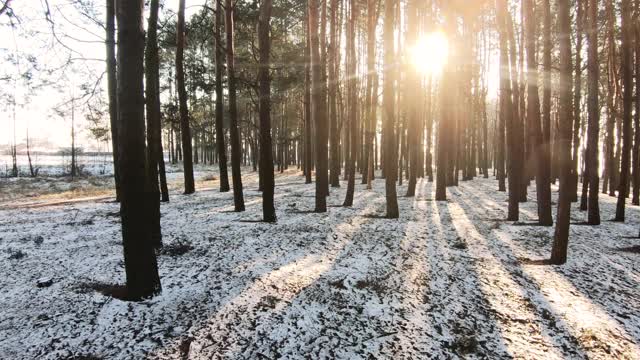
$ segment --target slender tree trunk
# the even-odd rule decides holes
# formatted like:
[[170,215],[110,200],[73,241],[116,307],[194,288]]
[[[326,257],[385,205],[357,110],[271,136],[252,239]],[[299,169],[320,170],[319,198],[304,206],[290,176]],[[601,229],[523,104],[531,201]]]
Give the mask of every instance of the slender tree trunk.
[[148,211],[148,202],[150,190],[147,182],[146,163],[144,112],[143,67],[144,35],[142,22],[143,0],[118,0],[117,9],[118,29],[117,76],[118,112],[120,128],[120,142],[121,208],[122,229],[126,278],[127,297],[134,300],[150,297],[160,292],[161,288],[152,238],[152,232],[149,225],[151,215]]
[[543,38],[543,90],[542,113],[542,117],[543,145],[542,150],[544,155],[543,168],[546,173],[544,177],[548,178],[550,183],[554,181],[551,177],[552,158],[551,153],[551,91],[552,87],[551,80],[552,65],[551,58],[552,47],[551,32],[551,26],[552,28],[550,0],[542,0],[544,29]]
[[312,173],[314,166],[313,167],[314,160],[312,151],[313,147],[312,140],[312,131],[313,125],[311,97],[311,65],[310,42],[310,36],[311,36],[308,18],[305,18],[306,30],[305,62],[305,79],[304,102],[305,120],[304,135],[304,145],[305,183],[312,183]]
[[226,47],[227,69],[228,92],[229,102],[230,126],[231,158],[234,206],[236,212],[241,212],[245,210],[241,173],[242,151],[240,139],[239,124],[236,96],[237,96],[235,69],[235,46],[234,41],[235,37],[234,32],[235,25],[234,24],[235,3],[230,0],[225,0]]
[[228,174],[227,159],[225,140],[224,117],[223,73],[224,69],[224,47],[222,39],[223,19],[223,13],[221,0],[216,0],[216,9],[214,29],[215,51],[215,117],[216,139],[216,147],[217,151],[220,176],[220,192],[228,192],[230,189]]
[[633,80],[633,24],[631,20],[632,11],[631,0],[622,0],[622,20],[621,24],[622,32],[621,59],[621,67],[623,87],[623,93],[622,144],[620,175],[620,183],[618,191],[618,197],[614,221],[625,222],[625,204],[628,192],[629,173],[631,165],[632,131]]
[[[448,184],[448,176],[453,167],[453,157],[456,155],[451,152],[450,141],[450,123],[455,119],[452,115],[453,107],[452,93],[453,87],[449,84],[453,83],[453,78],[455,73],[452,65],[447,62],[444,67],[440,83],[440,116],[438,122],[436,158],[436,188],[435,197],[436,201],[447,201],[446,188]],[[445,29],[451,34],[455,34],[455,26],[453,16],[449,13],[444,14]]]
[[340,187],[340,182],[339,177],[341,168],[340,164],[339,153],[340,142],[338,126],[337,99],[337,82],[339,66],[339,62],[337,62],[337,52],[339,51],[338,42],[338,26],[336,17],[338,8],[338,0],[331,0],[330,11],[330,41],[328,59],[328,64],[329,68],[328,73],[329,91],[328,95],[330,123],[330,183],[332,187]]
[[116,61],[115,46],[115,0],[106,0],[106,44],[107,84],[109,107],[110,127],[111,133],[113,161],[114,179],[116,194],[116,201],[120,201],[121,196],[120,183],[119,156],[118,150],[119,138],[117,91]]
[[[518,128],[516,124],[517,120],[513,119],[515,114],[513,107],[511,81],[509,70],[508,45],[509,23],[510,25],[509,16],[506,0],[497,0],[498,21],[500,29],[500,107],[500,115],[502,122],[506,124],[506,131],[509,153],[507,160],[508,182],[509,187],[508,196],[508,211],[507,220],[513,221],[517,221],[519,217],[520,176],[516,163],[519,159],[517,152],[517,134]],[[516,45],[512,41],[512,46]]]
[[399,213],[396,188],[396,174],[397,154],[395,140],[395,82],[393,64],[395,63],[394,54],[394,29],[396,0],[385,0],[384,35],[384,81],[383,85],[384,127],[384,139],[386,143],[383,150],[385,169],[386,216],[387,218],[394,219],[399,217]]
[[576,61],[574,65],[575,72],[574,83],[574,99],[573,103],[574,107],[573,119],[572,152],[572,185],[570,197],[572,202],[576,202],[578,198],[578,191],[579,175],[578,160],[580,148],[580,137],[581,116],[582,80],[582,47],[583,25],[583,1],[576,1],[575,5],[576,9],[576,56],[575,54]]
[[[633,205],[640,205],[640,26],[636,20],[635,33],[635,89],[636,93],[635,106],[635,118],[634,116],[635,131],[633,155],[633,196],[632,201]],[[637,16],[640,16],[640,0],[635,1],[636,12]]]
[[195,192],[195,187],[193,171],[191,132],[188,108],[187,103],[187,95],[185,87],[185,80],[183,60],[184,60],[185,24],[184,14],[185,0],[180,0],[179,5],[177,29],[176,69],[176,84],[178,93],[181,131],[183,156],[184,178],[185,194],[191,194]]
[[[412,66],[407,69],[408,74],[406,83],[408,87],[406,94],[409,106],[407,110],[407,121],[408,125],[407,130],[407,154],[409,158],[409,170],[407,191],[406,196],[411,197],[415,196],[415,192],[417,180],[418,160],[419,151],[418,146],[418,142],[419,128],[418,124],[419,120],[419,103],[418,90],[420,86],[420,78],[415,69],[416,68]],[[418,11],[418,0],[410,0],[408,4],[408,17],[407,40],[410,47],[416,46],[419,28]]]
[[263,221],[268,222],[274,222],[277,220],[274,203],[274,182],[271,133],[271,119],[270,115],[271,103],[271,83],[269,71],[270,65],[270,49],[271,45],[270,30],[270,23],[272,4],[272,0],[261,0],[258,27],[259,57],[260,64],[258,73],[259,93],[260,140],[260,175],[262,179],[263,215]]
[[599,149],[598,149],[600,121],[599,88],[599,79],[600,65],[598,59],[598,33],[596,30],[598,27],[598,0],[589,0],[588,15],[588,29],[587,33],[588,49],[588,117],[587,164],[587,174],[589,178],[588,220],[586,221],[591,225],[600,225],[599,196],[599,176],[598,172],[599,164]]
[[149,15],[147,31],[147,38],[145,58],[146,96],[146,111],[147,129],[146,133],[147,143],[147,162],[148,178],[150,190],[148,202],[151,223],[150,224],[152,231],[152,239],[154,246],[158,248],[162,246],[162,239],[160,221],[160,192],[158,179],[159,177],[158,166],[160,161],[163,161],[161,147],[160,109],[159,74],[159,64],[157,38],[157,29],[159,0],[150,0]]
[[567,250],[568,246],[571,203],[570,199],[571,189],[571,118],[573,109],[571,92],[572,88],[572,64],[570,35],[571,31],[570,10],[570,0],[558,0],[558,36],[560,47],[560,57],[559,110],[558,141],[560,180],[557,218],[553,245],[551,254],[550,263],[558,265],[566,263],[567,257]]
[[536,185],[538,212],[538,221],[540,225],[551,226],[553,222],[551,207],[551,194],[548,173],[545,168],[547,164],[545,160],[542,138],[542,134],[540,122],[540,105],[538,87],[538,78],[536,50],[535,42],[536,38],[534,13],[535,5],[534,0],[524,0],[524,7],[525,15],[527,63],[528,69],[527,73],[528,95],[527,120],[530,124],[532,130],[533,154],[531,154],[535,159],[535,166],[537,173]]
[[357,86],[356,72],[357,70],[356,57],[355,36],[358,13],[357,0],[351,0],[350,17],[348,21],[349,30],[347,36],[348,66],[346,70],[347,77],[349,122],[350,144],[350,157],[348,167],[348,185],[345,200],[342,206],[352,206],[355,189],[356,163],[358,152],[358,132],[357,109],[358,103],[356,86]]
[[[75,98],[72,98],[71,101],[71,173],[70,173],[72,180],[76,175],[77,166],[76,159],[75,133]],[[16,167],[15,163],[15,156],[16,152],[15,148],[16,144],[15,137],[14,135],[14,168]],[[17,177],[17,168],[15,171]],[[15,130],[15,124],[14,127]]]
[[322,63],[320,54],[318,30],[318,0],[309,0],[309,7],[310,42],[311,54],[311,93],[312,117],[315,127],[316,132],[315,147],[316,169],[316,194],[315,212],[326,212],[327,208],[326,201],[328,185],[327,152],[326,106],[326,82],[324,82],[323,72],[321,66]]

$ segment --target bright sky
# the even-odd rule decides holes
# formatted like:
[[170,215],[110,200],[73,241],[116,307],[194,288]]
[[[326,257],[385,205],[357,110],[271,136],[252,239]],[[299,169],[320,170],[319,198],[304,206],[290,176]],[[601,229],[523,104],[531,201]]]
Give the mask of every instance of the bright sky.
[[[69,106],[66,107],[67,115],[61,116],[53,109],[84,93],[80,87],[85,84],[93,88],[103,72],[105,65],[102,61],[105,57],[104,30],[97,24],[93,22],[92,17],[104,23],[104,9],[103,2],[97,1],[92,14],[83,14],[67,0],[48,0],[56,36],[52,36],[52,26],[46,19],[45,14],[46,4],[44,0],[23,0],[12,2],[12,7],[19,20],[19,24],[12,29],[7,15],[0,18],[0,29],[5,36],[0,37],[0,54],[3,60],[3,65],[0,69],[0,78],[12,77],[31,68],[25,59],[21,59],[19,64],[12,64],[4,59],[15,54],[17,49],[20,53],[29,54],[35,58],[41,68],[58,68],[70,58],[75,59],[63,76],[58,72],[46,79],[54,84],[30,91],[24,82],[18,81],[14,86],[12,82],[1,83],[0,94],[7,95],[9,100],[1,102],[0,109],[0,149],[13,142],[14,131],[13,110],[11,98],[14,94],[16,99],[15,124],[16,143],[20,144],[25,141],[28,127],[30,139],[35,140],[46,141],[57,147],[69,147],[71,139],[71,119]],[[89,135],[84,115],[87,111],[83,100],[78,100],[75,112],[77,143],[87,149],[95,147],[97,143]],[[186,16],[189,17],[199,10],[206,0],[187,0]],[[179,0],[164,0],[165,8],[177,12]],[[43,73],[35,74],[35,83],[45,78]],[[101,84],[100,89],[106,87],[106,75]]]

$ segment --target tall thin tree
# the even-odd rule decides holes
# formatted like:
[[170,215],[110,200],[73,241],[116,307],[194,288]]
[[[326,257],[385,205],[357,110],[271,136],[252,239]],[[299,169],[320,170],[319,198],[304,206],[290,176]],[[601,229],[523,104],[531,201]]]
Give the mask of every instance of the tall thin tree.
[[179,101],[180,125],[182,145],[184,176],[184,180],[185,194],[191,194],[195,192],[195,185],[193,171],[192,140],[189,113],[187,102],[188,98],[185,86],[184,61],[185,33],[185,0],[179,0],[179,6],[177,28],[176,37],[177,37],[176,60],[176,83]]
[[143,0],[118,0],[117,7],[118,37],[117,66],[118,92],[118,114],[120,129],[120,139],[121,200],[120,211],[122,222],[122,230],[124,253],[127,297],[134,300],[150,297],[160,292],[161,288],[152,238],[152,231],[149,225],[148,196],[150,190],[147,183],[145,137],[144,111],[143,68],[144,36],[142,20],[143,12]]
[[383,84],[384,128],[384,134],[383,138],[385,142],[383,150],[385,171],[386,214],[386,217],[394,219],[399,217],[399,211],[397,199],[396,181],[397,169],[397,154],[395,141],[396,137],[395,132],[395,69],[393,68],[395,61],[394,56],[395,50],[394,37],[396,0],[385,0],[384,30],[384,80]]
[[238,112],[237,109],[237,96],[235,66],[235,29],[234,20],[236,3],[232,3],[232,0],[225,0],[226,49],[227,71],[228,93],[229,104],[230,126],[229,131],[231,147],[231,157],[232,177],[234,200],[234,207],[236,212],[240,212],[245,210],[241,172],[242,152],[240,140]]
[[356,74],[357,71],[355,37],[356,39],[356,24],[358,20],[358,9],[357,0],[350,0],[350,17],[348,21],[347,44],[348,59],[346,70],[347,76],[348,110],[350,154],[347,167],[348,181],[346,194],[343,206],[352,206],[355,192],[356,161],[358,153],[358,125],[357,108],[358,104],[357,100],[356,85],[357,81]]
[[222,0],[215,0],[216,4],[216,8],[214,30],[215,52],[215,118],[216,140],[216,147],[218,158],[220,177],[220,192],[228,192],[230,189],[228,176],[227,159],[227,152],[225,142],[224,115],[223,79],[224,63],[224,44],[222,39],[223,19]]
[[623,143],[622,148],[620,174],[620,179],[615,217],[614,221],[625,222],[625,205],[628,192],[628,186],[631,163],[631,149],[633,140],[632,135],[632,116],[633,94],[633,27],[631,19],[632,9],[630,0],[622,0],[621,5],[621,14],[622,18],[621,25],[622,35],[621,58],[621,71],[623,90],[622,139]]
[[553,222],[551,207],[551,192],[549,178],[549,174],[546,170],[547,164],[545,161],[543,139],[540,121],[540,106],[538,86],[539,80],[536,43],[536,21],[534,15],[535,4],[534,0],[524,0],[525,21],[526,33],[525,35],[527,56],[527,80],[528,88],[527,119],[533,132],[532,136],[534,156],[536,163],[536,185],[538,212],[538,221],[540,225],[551,226]]
[[599,197],[599,151],[598,147],[600,124],[599,85],[599,79],[600,65],[598,59],[598,0],[589,0],[588,11],[588,28],[586,33],[588,45],[588,116],[587,163],[588,165],[587,170],[589,190],[588,199],[588,224],[593,225],[600,225]]
[[260,134],[260,176],[262,180],[263,216],[263,221],[268,222],[273,222],[277,221],[274,203],[274,180],[272,150],[271,125],[271,90],[270,67],[270,50],[271,46],[270,27],[270,22],[272,7],[272,0],[261,0],[258,24],[259,66],[258,75]]
[[570,36],[571,32],[570,9],[570,0],[557,0],[558,14],[558,26],[557,30],[559,42],[560,55],[559,108],[559,118],[557,139],[558,143],[558,155],[560,180],[557,217],[554,238],[550,260],[550,263],[558,265],[566,263],[569,234],[571,203],[570,199],[571,187],[571,118],[573,110],[572,103],[572,64]]
[[160,208],[159,169],[159,162],[164,160],[162,154],[160,119],[159,64],[157,38],[157,31],[159,0],[151,0],[149,10],[149,16],[147,30],[147,39],[145,53],[145,71],[146,113],[147,129],[146,133],[147,143],[147,165],[149,186],[151,190],[149,199],[148,200],[152,232],[152,239],[156,247],[160,247],[162,243],[161,229],[160,224]]
[[121,196],[120,185],[119,157],[118,146],[119,142],[118,129],[119,129],[118,122],[117,87],[115,41],[115,0],[106,0],[106,54],[107,76],[107,83],[109,107],[110,129],[111,133],[113,164],[115,189],[116,191],[116,200],[119,201]]
[[327,212],[327,206],[326,201],[328,185],[328,179],[327,138],[328,134],[326,126],[326,82],[324,82],[323,72],[321,66],[320,48],[318,33],[318,0],[309,0],[310,53],[311,61],[311,91],[312,117],[316,133],[315,140],[316,178],[315,212]]

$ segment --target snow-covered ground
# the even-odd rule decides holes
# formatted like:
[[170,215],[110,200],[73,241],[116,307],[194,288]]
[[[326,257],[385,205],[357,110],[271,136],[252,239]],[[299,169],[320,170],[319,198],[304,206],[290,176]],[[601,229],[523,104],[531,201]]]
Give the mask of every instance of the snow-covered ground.
[[[124,283],[124,273],[117,203],[83,202],[53,206],[23,207],[16,203],[0,210],[0,256],[0,359],[110,358],[195,359],[224,358],[481,358],[640,358],[640,254],[619,250],[639,244],[640,210],[629,205],[627,224],[604,222],[600,227],[572,226],[568,262],[565,266],[529,265],[525,259],[545,259],[549,253],[554,229],[506,222],[506,194],[497,192],[496,180],[477,179],[448,190],[449,202],[433,202],[434,184],[419,180],[416,198],[400,198],[401,219],[384,220],[384,181],[376,180],[372,191],[357,183],[354,207],[340,208],[346,188],[332,189],[328,214],[313,214],[314,186],[292,171],[276,177],[277,224],[260,223],[261,203],[254,173],[244,172],[247,212],[233,213],[232,193],[217,193],[217,181],[188,197],[174,190],[170,203],[162,205],[162,224],[166,250],[159,257],[163,294],[139,303],[124,302],[92,291],[96,284]],[[615,199],[601,196],[602,220],[613,217]],[[536,220],[535,201],[522,204],[522,222]],[[573,221],[581,222],[586,214],[573,209]],[[36,286],[44,278],[53,280],[49,287]],[[531,186],[529,199],[536,199]]]

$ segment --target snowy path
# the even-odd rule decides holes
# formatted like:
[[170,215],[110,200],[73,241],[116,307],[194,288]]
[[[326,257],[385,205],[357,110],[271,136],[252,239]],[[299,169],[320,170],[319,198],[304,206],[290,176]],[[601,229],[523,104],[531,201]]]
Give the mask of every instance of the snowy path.
[[[627,224],[605,222],[599,227],[571,226],[569,264],[559,267],[524,264],[522,258],[541,259],[549,254],[554,229],[505,223],[506,194],[496,192],[496,181],[479,179],[449,189],[449,202],[433,202],[433,184],[419,180],[416,198],[400,198],[400,220],[379,219],[385,210],[384,185],[379,179],[371,192],[358,183],[354,208],[339,208],[346,188],[332,189],[328,214],[307,213],[313,208],[314,185],[304,185],[301,176],[289,173],[277,176],[276,201],[279,219],[277,225],[258,223],[261,211],[255,176],[248,174],[246,182],[247,213],[232,213],[232,194],[206,190],[191,196],[173,195],[171,203],[162,205],[163,235],[168,248],[189,250],[181,255],[169,251],[159,258],[163,295],[141,303],[127,303],[93,292],[91,284],[122,283],[124,276],[116,203],[75,203],[23,209],[0,209],[0,270],[5,276],[0,279],[0,358],[63,358],[83,356],[106,358],[208,359],[213,358],[487,358],[617,358],[640,359],[640,255],[617,250],[638,244],[638,240],[624,237],[638,233],[640,208],[629,206]],[[522,222],[535,221],[535,201],[522,204]],[[613,216],[614,199],[601,196],[603,220]],[[35,287],[40,277],[52,277],[53,285],[43,288]],[[585,214],[573,209],[574,222],[582,221]],[[529,199],[536,199],[531,185]]]

